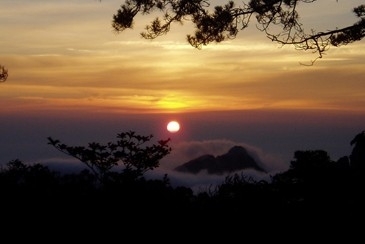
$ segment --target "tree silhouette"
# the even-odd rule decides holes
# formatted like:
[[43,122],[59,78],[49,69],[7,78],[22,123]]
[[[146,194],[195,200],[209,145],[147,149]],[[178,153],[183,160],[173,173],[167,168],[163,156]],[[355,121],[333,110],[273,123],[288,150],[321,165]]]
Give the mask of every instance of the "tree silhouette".
[[17,192],[22,192],[24,196],[36,198],[53,195],[58,181],[58,176],[57,172],[52,171],[47,167],[41,164],[37,163],[32,165],[28,165],[24,164],[21,160],[17,159],[13,160],[6,164],[6,167],[1,169],[0,172],[1,177],[0,182],[2,193],[7,192],[14,197],[16,196]]
[[350,143],[353,147],[354,145],[352,152],[350,156],[350,161],[351,167],[358,169],[361,168],[365,168],[365,131],[362,131],[353,138]]
[[0,82],[5,82],[8,76],[8,71],[7,68],[6,70],[4,66],[0,65]]
[[241,6],[237,6],[236,1],[230,1],[224,5],[215,7],[213,12],[208,11],[211,9],[210,1],[204,0],[192,0],[194,1],[182,0],[177,1],[169,0],[156,0],[152,1],[138,0],[127,0],[113,16],[112,26],[117,33],[133,27],[134,17],[139,13],[146,15],[159,11],[161,16],[154,19],[145,29],[141,34],[145,39],[153,39],[159,36],[166,34],[170,31],[171,26],[174,22],[181,23],[185,21],[190,21],[194,24],[195,34],[186,36],[188,41],[193,47],[200,49],[203,46],[213,42],[219,43],[226,40],[235,38],[240,30],[246,29],[254,16],[257,22],[257,27],[260,31],[264,32],[269,39],[283,45],[294,45],[296,49],[303,50],[309,50],[317,54],[320,59],[330,45],[337,47],[361,40],[365,34],[365,5],[361,5],[353,9],[353,12],[359,20],[352,25],[341,28],[333,27],[333,30],[319,31],[312,30],[308,32],[304,30],[303,25],[300,21],[299,8],[299,4],[308,4],[316,2],[316,0],[251,0],[246,3],[243,2]]
[[153,137],[152,135],[146,136],[137,135],[134,131],[129,131],[117,134],[118,141],[114,142],[109,142],[105,145],[95,142],[89,143],[87,147],[81,146],[68,146],[62,143],[58,140],[55,140],[50,137],[48,137],[49,144],[53,146],[60,151],[75,158],[76,158],[86,165],[94,174],[100,183],[105,183],[112,168],[122,163],[124,166],[123,172],[125,176],[131,177],[131,179],[136,179],[142,176],[146,172],[159,166],[159,161],[165,156],[170,153],[171,149],[168,145],[170,139],[164,140],[160,140],[157,144],[147,145]]
[[290,168],[286,172],[278,174],[273,177],[274,181],[279,181],[286,182],[292,184],[304,184],[307,186],[313,186],[327,182],[339,181],[340,179],[344,180],[344,177],[340,176],[346,173],[349,169],[349,165],[344,156],[337,161],[333,161],[325,150],[307,150],[305,151],[296,151],[294,154],[294,159],[290,163]]
[[[277,227],[302,233],[305,226],[323,231],[323,227],[332,228],[350,229],[365,217],[363,193],[364,188],[363,171],[350,167],[347,157],[343,157],[336,161],[331,160],[327,152],[323,150],[296,151],[288,170],[274,175],[271,181],[256,180],[243,174],[230,175],[212,191],[194,194],[191,188],[180,186],[172,188],[166,175],[162,180],[146,180],[142,174],[159,166],[157,161],[172,150],[167,144],[169,139],[143,147],[153,136],[142,136],[131,131],[118,134],[118,142],[105,144],[91,143],[87,146],[71,147],[49,137],[49,143],[62,152],[79,159],[90,168],[74,174],[62,174],[52,171],[40,164],[27,165],[19,160],[10,161],[6,166],[0,168],[0,187],[2,218],[4,223],[11,221],[32,227],[34,218],[45,227],[61,225],[75,231],[81,226],[93,231],[110,234],[111,228],[123,230],[125,235],[139,226],[141,231],[151,230],[158,231],[162,226],[176,228],[176,225],[190,221],[189,229],[197,231],[203,226],[216,229],[220,233],[231,233],[236,227],[247,232],[249,227],[255,230],[267,221],[269,229]],[[364,132],[354,137],[353,144],[360,145]],[[125,172],[110,171],[120,163],[123,164]],[[99,187],[94,181],[97,176],[106,185]],[[122,178],[132,176],[132,181],[126,183]],[[162,219],[163,223],[156,224],[156,219]]]

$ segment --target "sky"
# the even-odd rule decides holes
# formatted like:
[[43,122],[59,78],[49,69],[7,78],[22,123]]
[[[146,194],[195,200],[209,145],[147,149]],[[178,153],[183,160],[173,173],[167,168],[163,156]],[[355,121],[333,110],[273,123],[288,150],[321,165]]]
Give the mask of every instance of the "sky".
[[[51,136],[69,145],[85,145],[89,142],[102,142],[115,141],[117,133],[131,130],[143,135],[153,134],[153,140],[171,138],[172,153],[161,161],[161,166],[154,171],[158,176],[168,172],[176,184],[185,184],[194,187],[200,184],[221,180],[223,176],[177,174],[172,168],[203,154],[221,155],[235,145],[244,145],[270,173],[287,170],[296,150],[326,150],[333,160],[349,155],[352,149],[350,142],[356,134],[364,130],[365,112],[365,45],[363,41],[336,48],[332,47],[312,66],[300,65],[316,58],[316,54],[297,50],[292,46],[280,46],[272,42],[252,24],[249,28],[240,32],[235,39],[195,49],[186,42],[186,35],[193,33],[190,23],[175,24],[169,33],[154,40],[145,40],[140,35],[151,16],[138,16],[133,28],[118,34],[111,28],[112,17],[124,1],[116,0],[32,0],[2,0],[0,11],[0,64],[8,68],[9,76],[6,82],[0,83],[0,164],[4,165],[11,160],[19,159],[27,163],[46,163],[63,167],[79,167],[81,163],[61,153],[47,144],[47,137]],[[344,27],[357,21],[351,9],[365,2],[327,0],[309,4],[300,4],[300,15],[306,29],[325,30]],[[167,122],[174,119],[180,122],[181,128],[178,133],[169,133],[166,129]]]

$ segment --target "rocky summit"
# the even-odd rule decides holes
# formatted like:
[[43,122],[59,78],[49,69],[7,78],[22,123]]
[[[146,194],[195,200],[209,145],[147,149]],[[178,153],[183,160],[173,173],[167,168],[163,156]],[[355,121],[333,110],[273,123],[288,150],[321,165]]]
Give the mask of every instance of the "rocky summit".
[[220,175],[222,174],[234,172],[240,170],[249,169],[253,169],[262,172],[266,172],[247,151],[244,147],[240,146],[234,146],[226,153],[215,157],[214,155],[206,154],[191,160],[175,168],[176,171],[196,174],[205,169],[209,174],[216,174]]

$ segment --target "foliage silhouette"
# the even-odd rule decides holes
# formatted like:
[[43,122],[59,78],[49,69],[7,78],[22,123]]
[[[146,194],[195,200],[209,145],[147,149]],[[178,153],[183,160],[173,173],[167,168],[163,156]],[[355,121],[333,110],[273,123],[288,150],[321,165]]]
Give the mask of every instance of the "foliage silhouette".
[[7,80],[8,76],[8,71],[5,67],[5,66],[0,65],[0,82],[5,82]]
[[33,165],[27,165],[17,159],[11,161],[6,165],[6,169],[3,169],[2,173],[7,172],[6,174],[2,175],[2,186],[6,186],[8,188],[18,187],[21,189],[28,191],[36,191],[39,193],[40,188],[43,195],[44,194],[51,194],[51,190],[53,186],[57,183],[56,177],[57,173],[52,171],[47,167],[43,165],[38,163]]
[[300,208],[303,214],[302,217],[306,219],[317,219],[319,223],[325,222],[333,224],[334,223],[339,224],[339,221],[345,221],[350,222],[354,219],[364,215],[365,213],[359,206],[365,202],[360,197],[365,185],[362,179],[364,171],[360,171],[351,167],[345,156],[336,161],[332,161],[324,150],[309,150],[307,151],[299,151],[295,152],[295,160],[292,161],[290,169],[285,172],[273,176],[272,186],[277,189],[278,193],[284,196],[288,205],[295,206],[294,210]]
[[308,50],[318,54],[318,58],[321,58],[331,45],[336,47],[362,40],[365,34],[365,5],[354,7],[353,12],[359,20],[352,25],[341,28],[334,27],[330,30],[320,31],[315,31],[312,27],[310,32],[305,31],[303,25],[300,21],[299,8],[300,4],[313,4],[317,0],[251,0],[246,3],[240,1],[241,6],[237,6],[236,1],[229,1],[224,5],[214,7],[214,11],[210,12],[211,8],[210,1],[204,0],[197,0],[191,1],[181,0],[177,1],[167,0],[157,0],[153,1],[137,0],[127,0],[113,16],[113,21],[112,25],[114,29],[118,33],[133,27],[134,17],[139,13],[143,15],[152,14],[154,12],[160,12],[160,17],[155,18],[150,24],[145,27],[146,31],[140,34],[147,39],[153,39],[157,37],[168,33],[173,23],[182,23],[185,21],[190,21],[194,24],[195,34],[186,36],[188,41],[193,47],[200,49],[203,46],[213,42],[219,43],[226,40],[235,38],[239,32],[247,28],[253,17],[255,17],[257,22],[257,27],[260,31],[264,32],[269,39],[282,45],[294,45],[296,49],[308,51]]
[[123,173],[133,180],[143,176],[144,173],[159,166],[159,162],[162,158],[170,153],[171,149],[168,144],[171,139],[163,140],[159,140],[157,144],[148,145],[144,147],[152,138],[152,135],[146,136],[137,135],[134,131],[128,131],[117,134],[118,139],[115,143],[109,142],[105,145],[93,142],[88,144],[88,147],[80,146],[68,146],[62,143],[58,140],[55,140],[50,137],[48,137],[49,144],[64,153],[78,159],[88,167],[93,172],[100,183],[104,183],[110,175],[108,175],[113,167],[114,167],[121,163],[124,165]]
[[[325,226],[329,228],[348,227],[365,217],[363,193],[365,184],[363,176],[365,172],[363,168],[352,167],[347,155],[334,162],[324,150],[296,151],[288,170],[272,175],[270,180],[257,180],[242,173],[230,175],[212,191],[195,193],[188,187],[180,186],[172,187],[166,174],[162,179],[147,180],[142,173],[159,166],[156,160],[171,151],[166,142],[153,146],[141,148],[143,141],[148,142],[151,137],[140,137],[130,131],[119,137],[125,147],[124,157],[130,156],[125,169],[129,169],[128,173],[111,170],[114,166],[125,161],[104,161],[110,164],[107,168],[95,165],[102,162],[101,157],[124,159],[117,152],[123,151],[123,146],[111,146],[119,143],[109,143],[105,146],[92,144],[88,147],[70,147],[48,137],[49,143],[68,155],[81,158],[91,166],[78,173],[67,174],[53,171],[40,164],[28,165],[17,159],[10,162],[0,170],[0,193],[3,199],[0,203],[1,209],[8,209],[2,214],[3,220],[9,213],[9,219],[26,220],[37,219],[43,223],[55,223],[67,221],[70,228],[76,228],[80,226],[100,231],[103,227],[108,234],[113,227],[120,231],[121,225],[131,227],[136,226],[148,226],[148,229],[162,227],[153,222],[158,218],[170,227],[180,222],[191,221],[190,226],[198,229],[202,226],[219,229],[224,228],[245,228],[261,226],[265,221],[281,228],[299,231],[303,225],[320,230]],[[151,159],[153,163],[142,167],[140,160],[136,165],[134,160],[147,157],[133,156],[138,151],[143,151],[142,155],[159,155]],[[101,188],[94,181],[100,179],[101,173],[104,177]],[[141,139],[133,143],[133,150],[129,150],[131,138]],[[134,171],[133,178],[128,174]],[[120,223],[114,225],[116,219]],[[107,151],[110,146],[113,150]],[[104,223],[101,227],[98,223]]]
[[365,131],[362,131],[362,132],[358,134],[351,140],[350,144],[354,146],[352,152],[350,156],[350,163],[352,167],[357,168],[365,168]]

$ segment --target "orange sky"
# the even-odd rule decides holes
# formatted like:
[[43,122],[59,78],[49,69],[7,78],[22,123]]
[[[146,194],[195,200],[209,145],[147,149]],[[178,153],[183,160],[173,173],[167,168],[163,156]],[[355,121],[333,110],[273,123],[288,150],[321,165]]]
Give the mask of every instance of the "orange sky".
[[[191,33],[190,25],[178,26],[167,35],[152,41],[142,39],[139,35],[147,21],[143,17],[139,17],[133,30],[128,30],[120,34],[114,34],[111,25],[112,16],[123,1],[101,1],[91,0],[69,1],[8,1],[2,1],[0,12],[0,29],[2,36],[0,43],[0,62],[9,69],[9,79],[0,85],[1,113],[16,112],[55,111],[59,109],[96,111],[125,112],[179,112],[217,110],[258,109],[312,109],[353,110],[363,114],[365,107],[365,84],[362,79],[365,75],[365,41],[338,48],[331,48],[324,57],[310,67],[300,65],[299,62],[309,63],[316,55],[295,50],[290,46],[282,48],[268,40],[264,35],[253,27],[240,33],[236,39],[217,45],[213,44],[197,51],[185,41],[185,35]],[[302,19],[319,28],[342,27],[355,21],[351,9],[364,1],[334,1],[325,1],[326,9],[319,11],[314,11],[318,6],[307,5]]]
[[[81,145],[93,141],[103,142],[112,141],[119,130],[134,130],[144,135],[152,133],[157,140],[172,137],[173,151],[160,167],[164,171],[204,153],[222,154],[233,145],[243,145],[255,153],[270,170],[278,170],[288,167],[295,150],[321,149],[327,150],[334,161],[351,152],[350,139],[364,129],[365,113],[365,40],[338,48],[332,47],[312,66],[304,66],[299,63],[310,63],[317,55],[300,51],[291,46],[281,47],[267,39],[264,34],[258,31],[253,22],[250,28],[239,33],[236,39],[203,47],[202,51],[191,47],[186,41],[186,35],[193,32],[189,24],[175,25],[170,34],[151,41],[140,38],[139,34],[151,18],[147,16],[138,17],[133,29],[117,35],[111,28],[112,17],[123,2],[118,0],[1,0],[0,17],[0,65],[4,65],[9,71],[8,81],[0,83],[0,165],[14,159],[19,159],[28,162],[46,162],[64,166],[70,159],[56,151],[47,144],[46,138],[50,136],[72,145]],[[327,0],[299,6],[303,11],[301,16],[306,29],[326,30],[353,24],[356,20],[351,9],[365,2],[358,0]],[[170,119],[178,119],[182,127],[179,133],[168,133],[165,126]]]

